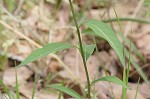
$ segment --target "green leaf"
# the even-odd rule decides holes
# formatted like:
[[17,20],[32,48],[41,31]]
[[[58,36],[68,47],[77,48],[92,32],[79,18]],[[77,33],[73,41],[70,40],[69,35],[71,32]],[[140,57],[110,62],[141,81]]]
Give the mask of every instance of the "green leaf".
[[99,36],[90,28],[88,28],[84,30],[83,29],[82,34],[90,35]]
[[62,50],[73,47],[74,46],[68,43],[51,43],[46,45],[42,48],[39,48],[32,52],[25,60],[20,63],[17,67],[20,67],[25,65],[40,58],[49,54],[53,52],[59,51]]
[[[140,75],[144,80],[146,83],[148,80],[146,76],[143,71],[142,71],[140,67],[137,63],[137,61],[136,63],[131,55],[131,63]],[[142,59],[144,62],[144,59],[142,55],[138,50],[133,42],[131,42],[132,48],[131,46],[131,50],[135,53],[137,53],[135,54],[139,56],[138,57]],[[88,28],[89,29],[84,30],[82,33],[84,34],[98,36],[98,35],[94,33],[94,31]],[[125,40],[126,45],[128,45],[129,47],[130,40],[127,38],[123,36]],[[126,48],[125,51],[125,55],[128,59],[129,54],[129,50],[128,52]],[[122,36],[121,33],[118,32],[118,34]]]
[[125,60],[123,56],[123,52],[122,54],[123,50],[123,47],[121,43],[110,26],[109,26],[105,23],[95,20],[91,20],[85,23],[85,24],[95,32],[97,36],[101,37],[108,41],[108,42],[111,46],[116,52],[117,53],[120,60],[123,66],[125,66]]
[[82,99],[80,95],[78,93],[71,89],[63,86],[60,84],[53,84],[51,85],[50,86],[50,87],[63,92],[77,99]]
[[96,46],[95,44],[90,44],[92,45],[83,45],[84,57],[86,61],[87,61],[87,60],[93,52]]
[[[133,53],[134,53],[143,61],[144,61],[144,57],[143,56],[139,51],[133,42],[131,40],[131,45],[132,45],[131,49]],[[99,35],[95,34],[95,32],[89,28],[85,30],[84,29],[82,33],[86,35],[90,35],[97,36]],[[119,32],[116,33],[121,37],[123,37],[124,41],[125,39],[125,43],[128,47],[130,43],[130,40],[121,33]],[[100,36],[100,38],[101,38],[101,37]]]
[[114,83],[120,85],[125,88],[128,88],[125,83],[115,76],[107,76],[99,78],[98,79],[93,81],[92,84],[96,83],[100,81],[106,81]]

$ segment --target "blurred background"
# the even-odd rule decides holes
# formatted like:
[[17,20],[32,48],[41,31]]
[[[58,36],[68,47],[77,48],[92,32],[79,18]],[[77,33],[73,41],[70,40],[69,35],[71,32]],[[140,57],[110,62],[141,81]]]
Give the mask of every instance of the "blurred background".
[[[4,86],[8,88],[13,98],[11,99],[15,99],[15,85],[16,81],[15,66],[24,60],[32,51],[45,45],[46,44],[56,42],[69,42],[77,46],[78,42],[77,34],[68,0],[0,0],[0,99],[7,99],[3,97],[5,91]],[[150,99],[150,89],[149,85],[150,75],[150,0],[72,0],[77,20],[79,25],[88,20],[93,19],[105,22],[111,26],[122,43],[124,39],[124,44],[126,51],[125,55],[128,63],[128,58],[130,42],[132,43],[131,52],[131,65],[129,79],[129,86],[135,90],[129,90],[127,93],[127,99],[134,99],[134,95],[138,82],[139,76],[141,79],[139,83],[138,94],[138,99]],[[80,54],[75,48],[69,49],[54,53],[31,63],[26,66],[17,69],[17,73],[19,86],[19,92],[22,99],[31,99],[33,89],[35,80],[37,81],[35,95],[35,99],[58,99],[58,92],[50,88],[45,88],[45,86],[51,84],[56,83],[60,83],[64,82],[64,86],[65,85],[77,91],[80,95],[85,96],[84,90],[86,85],[86,78]],[[122,66],[114,50],[110,46],[107,41],[103,39],[89,34],[85,32],[86,27],[82,25],[81,29],[83,44],[92,44],[95,42],[97,46],[97,51],[95,50],[91,57],[88,59],[87,64],[91,81],[98,77],[106,76],[106,72],[110,75],[114,75],[122,79],[122,75],[123,71]],[[94,88],[91,89],[93,95],[95,95],[95,99],[113,99],[112,89],[116,99],[121,99],[121,87],[115,84],[111,84],[111,89],[109,83],[99,82],[101,83],[96,84]],[[120,30],[114,10],[116,10],[117,16],[119,17],[120,23],[122,30]],[[67,99],[72,97],[64,93],[61,98]]]

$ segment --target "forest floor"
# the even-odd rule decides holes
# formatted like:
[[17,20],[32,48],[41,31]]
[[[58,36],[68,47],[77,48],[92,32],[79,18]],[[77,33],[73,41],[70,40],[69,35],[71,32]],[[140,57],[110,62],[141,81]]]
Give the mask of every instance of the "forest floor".
[[[13,7],[4,0],[1,1],[0,8],[0,28],[3,27],[0,30],[0,77],[3,82],[8,88],[14,96],[16,92],[15,89],[16,78],[15,67],[15,61],[17,65],[23,61],[32,51],[48,43],[59,42],[69,42],[75,45],[78,45],[78,40],[76,30],[72,16],[68,0],[12,0]],[[116,33],[120,32],[120,29],[117,20],[113,21],[111,19],[116,17],[113,7],[114,7],[121,22],[122,31],[125,38],[125,42],[131,38],[132,45],[133,47],[131,55],[133,60],[131,65],[128,85],[134,90],[128,90],[127,95],[127,99],[134,99],[139,77],[141,78],[139,85],[138,91],[138,95],[137,99],[150,99],[150,88],[149,84],[150,76],[150,2],[147,0],[115,0],[114,6],[111,0],[74,0],[74,7],[76,12],[76,16],[79,24],[87,20],[91,19],[95,19],[101,21],[108,20],[108,24],[113,28]],[[59,92],[53,89],[44,87],[48,84],[60,83],[64,82],[65,86],[66,86],[76,91],[84,97],[85,96],[84,91],[86,84],[86,77],[81,57],[79,51],[73,48],[54,53],[47,56],[31,63],[27,65],[17,69],[17,73],[19,86],[19,91],[21,99],[31,99],[35,78],[37,81],[35,95],[35,99],[58,99]],[[102,68],[103,64],[109,75],[114,75],[122,79],[123,70],[120,62],[115,52],[105,40],[96,37],[96,44],[98,48],[98,53],[94,52],[90,57],[87,62],[88,71],[90,76],[91,81],[98,77],[106,76],[104,69]],[[112,91],[109,83],[104,82],[100,82],[95,84],[95,88],[90,89],[93,95],[95,91],[95,99],[113,99],[112,90],[117,99],[121,99],[122,91],[121,86],[111,83]],[[82,34],[82,39],[85,44],[93,44],[93,36],[89,35]],[[63,94],[61,99],[65,99],[72,98],[68,94]],[[3,95],[4,90],[2,86],[0,86],[0,99]],[[142,78],[144,74],[146,76],[146,80]],[[132,22],[131,19],[139,19]],[[138,70],[138,69],[142,70],[141,75]],[[129,48],[128,44],[126,44],[126,48]],[[121,18],[125,19],[127,20],[122,21]],[[119,37],[120,41],[124,41]],[[145,21],[140,21],[138,20],[147,20]]]

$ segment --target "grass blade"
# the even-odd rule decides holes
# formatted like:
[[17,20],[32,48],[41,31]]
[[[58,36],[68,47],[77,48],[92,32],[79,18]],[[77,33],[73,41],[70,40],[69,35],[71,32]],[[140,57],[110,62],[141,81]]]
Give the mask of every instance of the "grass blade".
[[106,23],[109,22],[117,22],[118,20],[119,19],[119,21],[129,21],[141,23],[148,24],[150,24],[150,21],[143,19],[136,18],[124,17],[126,18],[114,18],[103,20],[102,21]]
[[[137,55],[142,61],[145,61],[143,56],[139,51],[133,42],[131,40],[131,46],[132,44],[131,51]],[[89,29],[84,30],[82,33],[86,35],[93,35],[98,37],[98,35],[96,35],[96,34],[92,29],[88,28]],[[124,41],[125,39],[125,43],[128,47],[130,44],[130,40],[126,37],[120,32],[117,32],[118,35],[122,37],[123,37]]]
[[104,23],[99,21],[93,20],[91,20],[85,23],[85,24],[95,32],[97,36],[101,37],[108,41],[108,42],[111,46],[116,52],[117,53],[120,60],[123,66],[125,66],[125,59],[124,59],[122,51],[123,51],[123,47],[121,43],[115,34],[111,27]]
[[134,99],[137,99],[138,89],[139,87],[140,77],[139,77],[137,86],[135,95]]
[[[130,56],[130,59],[131,63],[137,71],[142,78],[145,82],[148,82],[148,80],[146,76],[140,67],[137,63],[137,61],[136,63],[132,56]],[[126,48],[125,50],[125,56],[128,57],[129,56],[129,52]]]
[[80,95],[78,93],[71,89],[63,86],[60,84],[53,84],[51,85],[50,86],[50,87],[63,92],[77,99],[82,99]]
[[[142,78],[142,80],[143,78],[146,83],[148,80],[146,76],[143,71],[142,71],[140,67],[137,63],[138,62],[135,62],[132,56],[131,54],[131,58],[130,56],[131,60],[130,59],[131,63],[140,75]],[[88,28],[89,29],[84,30],[83,33],[89,35],[99,36],[94,32],[94,31]],[[130,41],[132,46],[131,49],[132,51],[136,52],[137,51],[136,48],[137,50],[136,46],[132,43],[133,42],[128,39],[128,41],[124,43],[128,44],[126,43],[128,43],[129,46]],[[126,52],[124,52],[126,57],[128,58],[129,54],[129,52],[126,48],[124,51]],[[143,61],[143,56],[140,55],[142,54],[138,52],[139,55],[138,56],[142,58]],[[100,38],[101,38],[101,37],[100,36]],[[126,40],[126,39],[125,38],[125,40]]]
[[[17,99],[20,99],[19,89],[18,80],[17,74],[17,70],[15,68],[16,78],[16,95]],[[16,63],[15,62],[15,64],[16,64]]]
[[20,63],[17,67],[20,67],[25,65],[40,58],[45,56],[53,52],[59,51],[62,50],[73,47],[74,46],[68,43],[51,43],[46,45],[42,48],[39,48],[31,53],[22,63],[21,61],[21,65]]
[[[61,99],[62,95],[62,91],[60,91],[59,94],[58,99]],[[62,86],[64,86],[65,80],[62,81]]]
[[115,76],[106,76],[104,77],[98,78],[98,79],[93,81],[92,84],[96,83],[100,81],[106,81],[114,83],[120,85],[125,88],[128,88],[126,84],[121,80]]
[[35,94],[36,86],[38,79],[39,79],[38,74],[35,76],[34,86],[32,92],[32,99],[34,99]]

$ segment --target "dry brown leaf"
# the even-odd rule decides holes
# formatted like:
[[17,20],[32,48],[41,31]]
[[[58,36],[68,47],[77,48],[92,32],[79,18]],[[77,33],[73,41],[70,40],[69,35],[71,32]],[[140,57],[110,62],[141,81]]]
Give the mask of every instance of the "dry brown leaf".
[[64,9],[61,9],[58,14],[57,16],[58,18],[58,25],[61,26],[65,26],[69,21],[69,14],[70,14],[68,10],[68,6],[67,8],[65,4]]
[[67,36],[68,32],[68,31],[64,29],[65,30],[62,29],[60,30],[56,30],[55,32],[51,32],[50,35],[50,42],[61,42],[65,41],[65,37]]
[[[71,49],[64,55],[63,60],[64,62],[72,72],[74,74],[80,79],[81,79],[82,82],[86,82],[86,77],[84,67],[82,61],[82,59],[79,53],[76,49]],[[98,61],[97,57],[92,55],[88,60],[87,62],[87,66],[89,74],[91,80],[94,79],[97,74],[98,69],[99,65],[99,61]],[[72,76],[71,78],[65,70],[62,75],[65,77],[73,79],[72,78]]]
[[[149,84],[144,82],[145,83],[143,83],[139,85],[139,89],[138,89],[140,93],[145,97],[143,98],[149,99],[150,98],[150,94],[148,93],[150,93],[150,89]],[[136,89],[137,85],[137,83],[129,83],[129,86],[135,89]]]
[[50,23],[54,21],[51,17],[50,19],[51,16],[49,12],[49,10],[46,5],[44,6],[45,5],[42,5],[38,6],[34,6],[34,8],[32,8],[31,12],[27,18],[26,21],[27,21],[27,25],[33,28],[33,29],[36,28],[41,29],[39,30],[49,31],[49,29]]
[[[149,29],[150,25],[148,24],[142,24],[141,29],[142,33],[146,33],[150,32],[150,27]],[[148,19],[146,20],[150,20],[150,18]]]
[[150,89],[149,84],[143,83],[139,88],[139,90],[144,97],[146,98],[150,98]]
[[47,72],[51,72],[56,73],[60,71],[61,70],[61,66],[59,64],[57,60],[53,60],[49,62]]
[[[3,76],[3,81],[5,85],[11,86],[15,86],[16,79],[15,68],[10,68],[6,70],[5,69]],[[34,73],[26,67],[21,67],[23,68],[18,68],[17,71],[18,83],[20,84],[25,83],[28,78]]]
[[[50,92],[48,93],[49,92],[44,92],[44,90],[40,90],[42,91],[36,91],[35,94],[34,99],[58,99],[58,94],[55,94]],[[19,87],[20,93],[27,97],[29,99],[31,99],[32,95],[33,85],[34,87],[33,83],[29,83],[26,85],[22,85]],[[62,99],[63,99],[63,98],[62,97]]]
[[150,40],[150,32],[144,34],[143,35],[137,36],[136,35],[135,42],[136,44],[142,54],[144,54],[145,57],[149,59],[150,59],[150,42],[149,44]]
[[[96,84],[96,88],[98,95],[99,99],[113,99],[112,91],[111,90],[110,86],[108,82],[100,82]],[[118,85],[111,83],[111,85],[113,90],[114,96],[115,94],[116,99],[122,99],[122,87]],[[127,93],[127,99],[134,99],[135,94],[136,90],[128,90]],[[139,93],[138,92],[137,99],[146,99]]]

